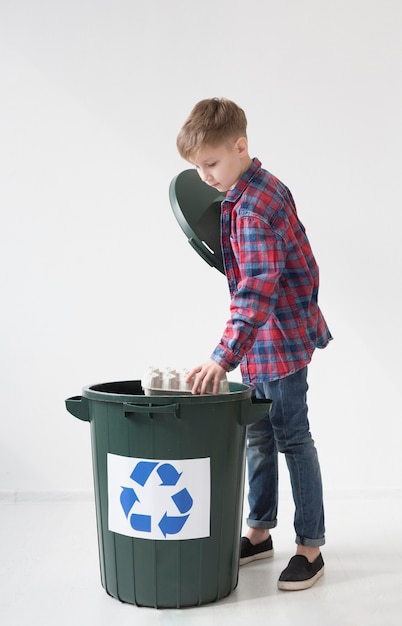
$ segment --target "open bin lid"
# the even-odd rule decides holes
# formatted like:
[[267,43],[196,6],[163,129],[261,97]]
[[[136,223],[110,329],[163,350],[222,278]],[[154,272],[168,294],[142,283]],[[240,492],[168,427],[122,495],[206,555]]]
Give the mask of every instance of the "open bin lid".
[[194,168],[179,173],[171,182],[169,191],[170,203],[177,221],[188,238],[189,242],[201,257],[211,266],[224,273],[223,261],[220,240],[220,223],[221,203],[225,197],[226,193],[220,193],[202,181]]

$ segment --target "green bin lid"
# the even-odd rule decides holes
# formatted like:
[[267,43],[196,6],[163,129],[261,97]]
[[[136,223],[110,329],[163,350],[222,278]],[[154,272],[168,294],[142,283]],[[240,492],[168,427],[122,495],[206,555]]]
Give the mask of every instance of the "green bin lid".
[[169,192],[170,201],[173,212],[180,226],[187,237],[189,242],[201,257],[211,266],[224,273],[224,268],[220,240],[220,221],[221,203],[226,194],[220,193],[202,181],[194,168],[179,173],[171,182]]

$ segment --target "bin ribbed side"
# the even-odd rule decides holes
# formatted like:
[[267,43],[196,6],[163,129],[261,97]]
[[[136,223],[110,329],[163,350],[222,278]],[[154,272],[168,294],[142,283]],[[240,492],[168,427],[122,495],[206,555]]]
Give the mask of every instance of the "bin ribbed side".
[[[159,414],[126,413],[122,403],[90,400],[91,430],[101,581],[108,594],[124,602],[158,608],[194,606],[215,601],[229,594],[237,586],[244,479],[245,428],[239,425],[238,414],[240,407],[237,401],[180,404],[179,416]],[[172,459],[210,458],[211,478],[211,504],[210,537],[187,540],[158,540],[134,538],[111,532],[108,527],[107,453],[128,457],[148,459]]]

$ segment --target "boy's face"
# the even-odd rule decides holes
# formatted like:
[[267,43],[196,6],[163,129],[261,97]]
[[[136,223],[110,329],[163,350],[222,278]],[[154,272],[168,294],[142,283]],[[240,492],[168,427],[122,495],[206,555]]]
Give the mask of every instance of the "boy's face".
[[192,162],[195,166],[202,180],[209,185],[221,192],[225,192],[233,188],[241,177],[250,166],[251,160],[248,154],[247,138],[239,138],[236,142],[215,147],[205,147],[200,150]]

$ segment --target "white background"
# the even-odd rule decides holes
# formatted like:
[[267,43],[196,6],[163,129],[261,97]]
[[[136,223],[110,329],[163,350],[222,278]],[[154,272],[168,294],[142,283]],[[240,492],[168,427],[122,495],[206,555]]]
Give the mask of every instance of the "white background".
[[[172,178],[188,166],[176,153],[175,141],[178,130],[194,104],[203,97],[228,96],[244,108],[248,116],[250,152],[291,188],[321,269],[320,303],[335,339],[325,351],[317,352],[310,369],[310,417],[328,493],[366,491],[371,493],[401,489],[401,315],[400,311],[401,257],[400,231],[401,185],[401,0],[249,0],[205,0],[201,3],[188,0],[0,0],[0,216],[1,294],[0,493],[9,499],[27,494],[92,492],[92,477],[89,427],[66,412],[63,400],[80,393],[83,385],[139,378],[147,365],[192,366],[211,355],[228,316],[228,294],[224,277],[201,261],[188,244],[171,211],[167,192]],[[288,490],[288,478],[284,469],[280,488]],[[230,378],[241,380],[237,370]]]

